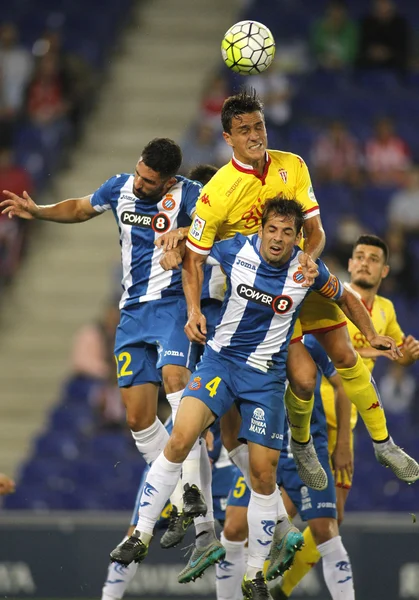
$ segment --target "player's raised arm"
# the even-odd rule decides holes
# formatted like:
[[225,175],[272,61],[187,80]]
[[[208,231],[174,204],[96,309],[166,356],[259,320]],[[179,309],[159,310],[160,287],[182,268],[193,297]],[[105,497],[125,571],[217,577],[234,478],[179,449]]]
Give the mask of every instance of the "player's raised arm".
[[90,196],[65,200],[56,204],[40,206],[36,204],[26,191],[21,197],[7,190],[3,190],[6,199],[0,202],[0,209],[2,214],[7,214],[9,218],[16,216],[20,218],[28,220],[37,219],[57,222],[62,223],[76,223],[86,221],[101,214],[94,209],[90,202]]

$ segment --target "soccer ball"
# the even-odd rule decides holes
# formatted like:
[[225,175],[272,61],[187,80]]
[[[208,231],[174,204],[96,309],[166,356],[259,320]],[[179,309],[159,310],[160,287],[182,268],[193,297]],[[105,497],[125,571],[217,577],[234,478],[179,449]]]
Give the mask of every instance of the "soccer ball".
[[260,73],[266,70],[272,62],[275,52],[275,42],[271,32],[267,27],[256,21],[247,20],[236,23],[226,33],[222,41],[221,50],[225,64],[232,70],[243,75],[252,75]]

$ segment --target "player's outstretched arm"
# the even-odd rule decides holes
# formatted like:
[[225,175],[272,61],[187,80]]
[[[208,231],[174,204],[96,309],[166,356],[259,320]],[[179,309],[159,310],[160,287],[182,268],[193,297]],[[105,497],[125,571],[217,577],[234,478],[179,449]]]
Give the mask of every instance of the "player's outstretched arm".
[[0,210],[2,214],[7,214],[9,218],[17,217],[28,220],[38,219],[63,223],[74,223],[83,222],[101,214],[94,209],[90,203],[90,196],[65,200],[56,204],[40,206],[36,204],[26,191],[22,193],[22,197],[7,190],[3,190],[6,199],[0,202]]
[[207,257],[203,255],[186,248],[182,271],[182,278],[184,293],[186,298],[188,309],[188,320],[185,326],[185,331],[190,341],[204,344],[206,340],[206,320],[201,311],[200,302],[203,279],[203,265]]
[[342,296],[336,301],[345,314],[363,334],[372,347],[386,352],[388,358],[395,360],[403,355],[397,346],[395,341],[392,337],[378,335],[375,329],[368,312],[358,297],[346,288],[344,288]]

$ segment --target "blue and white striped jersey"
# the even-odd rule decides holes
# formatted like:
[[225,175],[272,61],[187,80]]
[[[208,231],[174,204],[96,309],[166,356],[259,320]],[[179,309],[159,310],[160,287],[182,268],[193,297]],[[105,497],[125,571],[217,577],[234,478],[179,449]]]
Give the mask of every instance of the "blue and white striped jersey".
[[154,245],[154,241],[162,234],[179,227],[189,226],[201,188],[199,183],[180,176],[176,177],[177,181],[158,202],[137,198],[133,193],[134,176],[130,174],[120,174],[111,178],[92,194],[90,201],[95,211],[102,212],[111,209],[119,227],[122,262],[122,282],[123,292],[120,303],[120,308],[141,302],[153,300],[168,296],[183,294],[180,270],[164,271],[159,263],[163,251]]
[[260,241],[257,234],[247,237],[237,233],[234,238],[221,241],[213,246],[210,256],[218,262],[227,276],[227,289],[215,335],[207,344],[215,351],[228,356],[265,372],[276,369],[284,374],[288,346],[301,305],[309,290],[316,290],[329,298],[339,299],[343,292],[343,285],[333,274],[332,276],[323,261],[318,260],[319,273],[312,288],[301,287],[304,280],[298,258],[301,248],[295,247],[289,261],[282,268],[275,268],[262,259],[259,249]]

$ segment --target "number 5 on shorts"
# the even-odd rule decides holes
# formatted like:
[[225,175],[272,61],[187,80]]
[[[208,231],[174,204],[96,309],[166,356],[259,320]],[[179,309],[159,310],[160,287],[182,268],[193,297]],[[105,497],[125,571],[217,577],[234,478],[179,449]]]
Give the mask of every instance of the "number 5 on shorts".
[[217,389],[221,381],[222,381],[220,377],[215,377],[205,385],[205,388],[210,391],[209,395],[211,398],[215,396],[217,392]]

